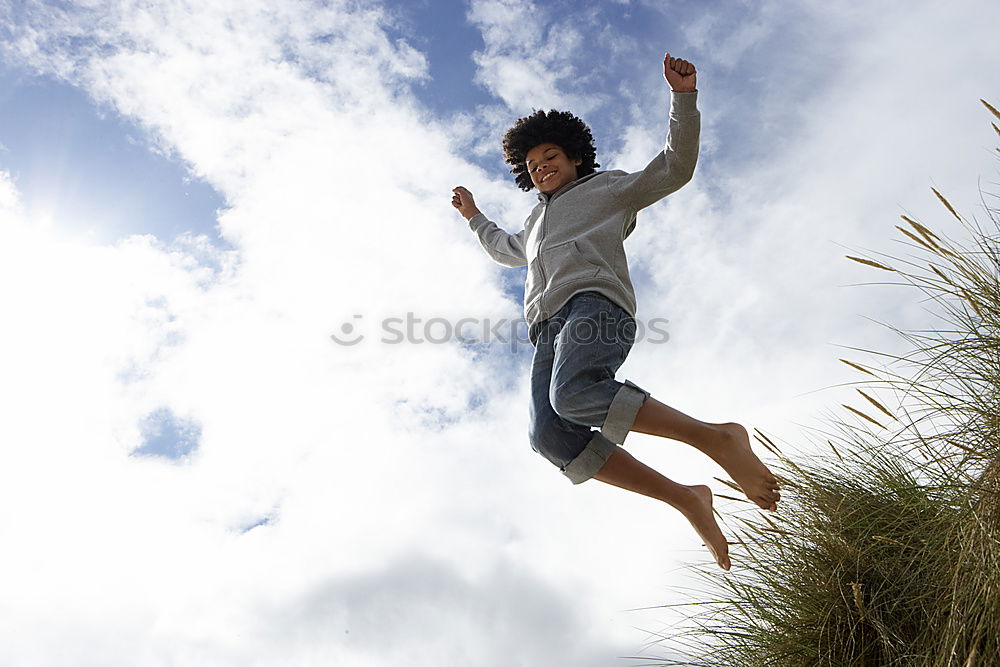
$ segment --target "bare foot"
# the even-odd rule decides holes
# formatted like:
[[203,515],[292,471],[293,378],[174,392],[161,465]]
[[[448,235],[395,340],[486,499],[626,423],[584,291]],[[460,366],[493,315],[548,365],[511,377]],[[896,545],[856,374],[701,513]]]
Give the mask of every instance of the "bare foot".
[[748,498],[762,508],[775,511],[780,497],[778,482],[771,472],[752,451],[747,431],[741,424],[731,422],[715,425],[719,434],[715,442],[706,442],[703,450],[724,469],[744,492]]
[[689,521],[710,551],[720,567],[728,571],[731,565],[728,553],[728,544],[714,516],[712,506],[712,494],[710,488],[704,485],[685,486],[692,491],[692,501],[680,510]]

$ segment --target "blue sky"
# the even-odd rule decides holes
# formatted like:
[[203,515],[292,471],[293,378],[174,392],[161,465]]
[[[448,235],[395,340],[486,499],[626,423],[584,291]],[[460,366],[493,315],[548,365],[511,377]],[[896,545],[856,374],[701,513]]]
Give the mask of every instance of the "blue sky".
[[3,94],[0,104],[4,134],[0,166],[12,175],[31,214],[57,221],[71,233],[82,234],[98,242],[109,243],[127,235],[149,233],[166,239],[188,231],[215,236],[216,211],[224,205],[224,198],[209,185],[191,176],[184,163],[151,150],[145,131],[130,120],[96,104],[85,92],[63,81],[7,68],[0,78]]
[[[643,211],[626,247],[641,320],[668,319],[668,345],[639,340],[619,374],[694,417],[759,427],[795,451],[811,447],[803,428],[833,406],[855,402],[845,345],[900,352],[906,345],[871,319],[908,329],[935,325],[929,305],[904,289],[857,284],[883,279],[842,256],[904,252],[893,227],[904,213],[953,238],[962,234],[929,189],[937,186],[966,216],[983,219],[978,182],[996,182],[995,136],[979,97],[997,103],[996,3],[847,3],[459,0],[398,3],[221,1],[0,2],[0,306],[5,314],[0,397],[9,408],[0,429],[0,526],[11,545],[0,578],[0,663],[58,665],[67,651],[117,665],[351,664],[388,665],[635,664],[667,651],[647,642],[683,617],[656,606],[684,600],[691,568],[711,563],[683,518],[660,503],[593,482],[574,487],[527,442],[529,347],[523,341],[427,342],[445,325],[467,317],[507,332],[521,320],[524,271],[494,265],[450,203],[452,186],[465,185],[491,219],[515,233],[537,199],[515,187],[500,154],[500,138],[514,120],[536,108],[572,109],[594,129],[601,169],[639,170],[664,146],[669,98],[661,63],[664,50],[696,63],[702,126],[697,174],[683,189]],[[721,470],[682,444],[632,433],[629,451],[682,483],[709,483]],[[378,340],[382,320],[418,317],[415,338],[391,345]],[[340,347],[329,338],[347,327],[362,342]],[[724,517],[749,510],[719,500]]]

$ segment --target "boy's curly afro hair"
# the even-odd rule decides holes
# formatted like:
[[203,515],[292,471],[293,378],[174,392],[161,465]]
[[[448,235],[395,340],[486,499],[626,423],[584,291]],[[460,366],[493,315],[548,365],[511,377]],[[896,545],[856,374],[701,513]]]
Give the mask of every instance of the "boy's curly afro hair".
[[596,151],[591,130],[581,119],[569,112],[550,109],[547,113],[540,110],[534,110],[531,115],[518,119],[503,137],[503,151],[506,163],[513,165],[509,172],[515,175],[515,182],[523,191],[530,191],[534,186],[525,164],[527,152],[542,143],[554,143],[561,147],[571,160],[582,159],[581,165],[577,166],[577,176],[581,177],[594,172],[600,165],[595,161]]

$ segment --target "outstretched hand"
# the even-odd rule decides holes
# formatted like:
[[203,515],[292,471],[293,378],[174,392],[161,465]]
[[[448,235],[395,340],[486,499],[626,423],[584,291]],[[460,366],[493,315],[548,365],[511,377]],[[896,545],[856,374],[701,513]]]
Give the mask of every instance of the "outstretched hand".
[[696,70],[694,66],[691,62],[677,58],[672,58],[668,51],[664,58],[664,76],[673,91],[678,92],[691,92],[696,90]]

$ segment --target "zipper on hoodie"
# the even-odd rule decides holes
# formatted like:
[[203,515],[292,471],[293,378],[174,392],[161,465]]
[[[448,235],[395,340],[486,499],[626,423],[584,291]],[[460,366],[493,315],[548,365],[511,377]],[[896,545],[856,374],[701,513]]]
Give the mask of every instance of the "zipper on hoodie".
[[547,281],[545,277],[544,265],[542,259],[543,254],[542,250],[545,232],[547,228],[546,219],[549,206],[548,200],[546,201],[543,211],[542,224],[539,236],[538,245],[538,254],[537,258],[541,277],[541,283],[539,297],[539,299],[544,292]]
[[544,294],[547,281],[545,274],[544,264],[542,260],[543,252],[543,245],[545,233],[547,228],[546,221],[548,211],[552,199],[552,195],[548,194],[545,199],[540,233],[538,243],[538,255],[537,259],[539,268],[539,272],[541,276],[541,282],[539,296],[539,301]]

